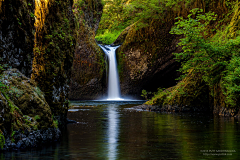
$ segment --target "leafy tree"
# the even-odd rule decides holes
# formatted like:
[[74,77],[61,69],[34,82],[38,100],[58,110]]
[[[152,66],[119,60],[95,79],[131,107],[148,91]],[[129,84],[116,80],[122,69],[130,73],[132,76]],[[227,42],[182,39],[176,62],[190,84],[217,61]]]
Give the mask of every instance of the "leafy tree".
[[196,8],[196,9],[191,10],[191,14],[189,14],[187,19],[183,19],[182,17],[176,18],[179,20],[175,24],[170,33],[180,35],[184,35],[184,39],[183,37],[178,45],[182,47],[183,52],[179,53],[175,53],[176,59],[181,61],[182,67],[180,70],[185,76],[190,70],[194,69],[194,71],[202,75],[202,79],[211,87],[217,84],[221,83],[222,90],[226,97],[226,104],[229,106],[235,106],[240,98],[240,76],[239,78],[240,71],[239,52],[240,40],[239,36],[235,38],[231,39],[227,39],[219,41],[216,37],[212,38],[209,36],[211,33],[209,29],[209,25],[211,21],[215,20],[216,15],[212,12],[201,14],[202,10]]

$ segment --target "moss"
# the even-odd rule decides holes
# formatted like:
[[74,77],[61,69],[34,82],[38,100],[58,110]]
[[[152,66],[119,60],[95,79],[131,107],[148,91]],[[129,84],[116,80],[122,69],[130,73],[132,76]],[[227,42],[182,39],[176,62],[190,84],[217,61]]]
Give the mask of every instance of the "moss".
[[[8,83],[8,89],[3,92],[1,92],[0,96],[1,102],[0,100],[1,106],[0,110],[4,109],[4,113],[5,114],[1,115],[0,124],[1,130],[6,130],[10,134],[20,129],[23,130],[27,129],[30,130],[34,130],[53,127],[53,119],[51,118],[52,114],[50,108],[45,100],[42,92],[36,87],[36,83],[25,77],[18,70],[14,69],[9,69],[11,70],[4,71],[2,76],[1,81]],[[21,92],[21,97],[15,96]],[[23,78],[20,81],[19,78]]]
[[225,33],[221,34],[224,35],[228,36],[226,37],[230,39],[232,38],[236,38],[239,34],[240,36],[239,28],[240,30],[240,21],[239,17],[240,13],[240,6],[239,8],[240,3],[237,3],[235,6],[235,7],[232,18],[229,25],[227,29],[225,29]]
[[53,124],[56,129],[58,128],[58,120],[53,120]]
[[35,39],[34,53],[33,66],[32,68],[33,72],[31,78],[37,82],[38,86],[44,93],[47,102],[51,107],[52,112],[56,115],[60,115],[62,117],[66,117],[67,109],[68,108],[67,103],[65,103],[68,99],[68,86],[70,81],[72,62],[73,64],[73,58],[76,42],[76,28],[75,19],[73,13],[68,9],[72,7],[72,1],[70,0],[65,1],[61,0],[60,1],[50,0],[45,2],[44,0],[35,1],[35,6],[37,6],[35,12],[36,20],[35,24],[36,28]]
[[150,101],[146,102],[146,104],[151,105],[158,105],[162,106],[167,105],[191,106],[200,107],[205,106],[209,106],[210,101],[209,88],[204,82],[201,77],[202,76],[193,70],[192,69],[186,78],[185,78],[181,81],[175,86],[167,89],[163,91],[156,94],[155,95]]
[[[123,43],[123,38],[120,37],[123,37],[119,35],[121,34],[122,36],[122,31],[124,30],[120,30],[120,31],[109,32],[99,35],[98,35],[95,37],[97,41],[101,43],[101,44],[105,44],[108,45],[114,43],[118,38],[120,42],[122,40]],[[115,43],[118,44],[120,43]]]
[[1,130],[0,131],[0,147],[2,150],[5,143],[5,138]]
[[36,120],[41,119],[39,115],[37,115],[33,118]]

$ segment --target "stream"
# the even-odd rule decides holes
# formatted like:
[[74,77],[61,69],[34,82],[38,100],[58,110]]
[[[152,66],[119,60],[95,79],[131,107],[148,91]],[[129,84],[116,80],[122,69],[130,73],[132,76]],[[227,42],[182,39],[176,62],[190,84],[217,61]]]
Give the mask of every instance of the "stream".
[[57,142],[53,145],[31,150],[0,153],[0,159],[31,159],[35,160],[42,159],[61,159],[86,160],[90,159],[103,160],[107,160],[146,159],[174,159],[178,160],[183,159],[239,159],[240,124],[237,119],[204,114],[176,113],[159,113],[135,110],[130,108],[143,103],[143,101],[119,102],[89,101],[71,101],[72,106],[68,113],[68,118],[79,122],[74,124],[68,124],[66,129],[63,133],[61,141]]

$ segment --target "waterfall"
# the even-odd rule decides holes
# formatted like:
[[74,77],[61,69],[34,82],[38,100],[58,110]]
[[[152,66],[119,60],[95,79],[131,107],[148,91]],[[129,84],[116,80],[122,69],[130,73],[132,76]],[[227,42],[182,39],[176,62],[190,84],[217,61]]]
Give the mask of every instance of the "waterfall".
[[117,69],[116,52],[115,54],[116,49],[120,46],[112,47],[108,45],[104,46],[99,45],[103,50],[108,57],[109,61],[109,67],[108,84],[108,96],[107,100],[123,100],[120,95],[120,86],[118,73]]

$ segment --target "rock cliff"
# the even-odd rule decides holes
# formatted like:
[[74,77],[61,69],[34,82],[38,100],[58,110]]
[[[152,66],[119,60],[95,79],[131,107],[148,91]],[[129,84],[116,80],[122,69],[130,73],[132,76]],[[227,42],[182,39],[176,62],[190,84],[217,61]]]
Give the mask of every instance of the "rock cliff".
[[96,99],[102,97],[106,92],[106,81],[105,56],[103,52],[97,44],[95,40],[95,34],[99,23],[101,18],[103,6],[100,0],[93,0],[95,1],[87,0],[83,0],[80,4],[75,2],[74,7],[74,12],[77,22],[78,27],[77,36],[77,43],[74,58],[73,64],[69,98],[72,99]]

